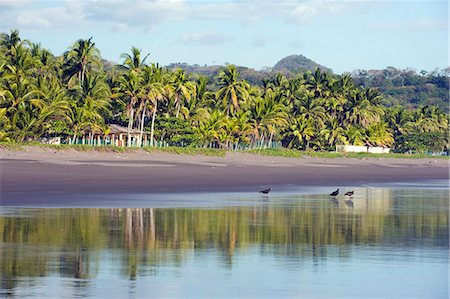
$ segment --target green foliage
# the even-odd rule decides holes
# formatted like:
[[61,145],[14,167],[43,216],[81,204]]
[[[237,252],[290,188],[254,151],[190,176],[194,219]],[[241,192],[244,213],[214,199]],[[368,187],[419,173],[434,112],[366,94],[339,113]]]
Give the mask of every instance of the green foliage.
[[353,73],[356,85],[361,86],[377,88],[384,96],[388,106],[401,105],[405,107],[416,108],[420,106],[433,105],[449,113],[449,69],[436,70],[429,73],[423,71],[419,74],[410,69],[402,70],[391,67],[382,70],[376,70],[366,71],[360,70]]
[[170,117],[158,117],[157,122],[155,133],[155,138],[158,140],[162,140],[166,141],[168,145],[173,146],[189,146],[196,142],[198,138],[194,133],[193,129],[188,121],[180,118]]
[[109,132],[108,123],[127,125],[137,141],[133,143],[130,133],[127,139],[127,146],[142,145],[144,131],[150,132],[150,145],[163,141],[171,146],[208,147],[227,149],[272,147],[281,144],[289,149],[324,151],[333,151],[337,144],[372,145],[392,147],[399,152],[422,152],[441,151],[448,146],[447,134],[449,129],[448,108],[448,70],[417,74],[411,70],[401,71],[391,67],[381,71],[360,71],[354,74],[336,75],[300,55],[288,57],[277,65],[289,71],[289,75],[264,72],[264,76],[249,82],[243,75],[249,74],[250,70],[230,65],[223,67],[208,67],[211,71],[207,77],[190,73],[197,71],[185,65],[173,65],[168,69],[153,63],[146,63],[149,57],[133,46],[130,53],[122,54],[123,64],[103,70],[104,63],[92,39],[78,40],[59,58],[39,46],[21,39],[17,30],[0,35],[0,141],[9,142],[37,141],[39,138],[58,135],[73,143],[81,136],[104,136]]
[[434,152],[449,151],[449,137],[446,133],[440,132],[425,132],[423,133],[418,133],[406,134],[398,136],[396,142],[395,151],[401,152],[424,153],[429,151]]

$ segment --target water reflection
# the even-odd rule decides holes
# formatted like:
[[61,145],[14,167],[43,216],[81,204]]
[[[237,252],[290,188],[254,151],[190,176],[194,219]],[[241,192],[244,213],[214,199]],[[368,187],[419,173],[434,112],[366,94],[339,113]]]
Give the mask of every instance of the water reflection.
[[[22,297],[43,295],[48,297],[46,286],[55,285],[55,296],[69,297],[76,296],[89,297],[116,296],[125,289],[125,296],[138,297],[145,295],[142,291],[150,287],[157,288],[156,296],[180,296],[188,293],[195,297],[204,296],[232,295],[229,288],[237,285],[241,291],[233,295],[248,296],[293,295],[300,290],[312,296],[318,289],[313,288],[319,280],[322,289],[335,288],[334,294],[346,295],[348,290],[336,285],[335,275],[353,277],[355,269],[370,268],[373,282],[385,283],[382,273],[388,267],[399,265],[390,272],[408,274],[412,270],[426,268],[429,274],[417,277],[415,282],[399,277],[393,280],[404,285],[392,285],[392,289],[419,297],[434,294],[417,288],[436,286],[437,297],[447,294],[446,276],[436,279],[439,275],[447,273],[449,232],[448,213],[448,190],[413,190],[370,188],[360,188],[352,199],[353,204],[345,203],[344,196],[335,201],[324,195],[286,195],[258,198],[236,207],[192,208],[38,209],[5,209],[0,216],[0,235],[2,242],[0,250],[1,294]],[[292,277],[301,277],[306,284],[299,285]],[[180,284],[179,277],[189,280],[189,285]],[[206,293],[197,293],[208,284]],[[348,281],[342,280],[343,285],[353,285]],[[104,285],[105,281],[117,281],[111,284]],[[142,279],[148,284],[144,287],[141,283]]]

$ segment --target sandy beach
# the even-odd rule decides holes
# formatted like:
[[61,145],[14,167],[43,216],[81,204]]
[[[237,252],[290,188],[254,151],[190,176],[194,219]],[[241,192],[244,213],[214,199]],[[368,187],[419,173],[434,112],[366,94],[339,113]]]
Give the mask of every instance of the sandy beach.
[[398,182],[410,182],[434,179],[449,179],[449,161],[442,159],[359,158],[337,158],[331,159],[304,157],[296,158],[269,157],[243,153],[227,153],[225,157],[193,156],[162,153],[149,153],[139,149],[132,153],[59,151],[38,147],[26,147],[23,151],[0,150],[1,205],[29,205],[64,201],[99,194],[165,193],[190,192],[256,192],[262,188],[271,187],[275,190],[282,190],[294,186],[358,186],[369,183]]

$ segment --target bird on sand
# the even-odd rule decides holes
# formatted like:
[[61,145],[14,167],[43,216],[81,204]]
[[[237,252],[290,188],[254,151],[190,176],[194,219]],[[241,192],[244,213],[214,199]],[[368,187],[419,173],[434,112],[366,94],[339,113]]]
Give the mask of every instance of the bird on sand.
[[268,188],[260,191],[258,192],[264,194],[269,194],[272,190],[272,188]]
[[345,193],[345,196],[349,196],[349,197],[353,196],[354,192],[355,191],[349,191]]
[[339,187],[338,189],[334,191],[331,193],[330,192],[330,196],[337,196],[339,193]]

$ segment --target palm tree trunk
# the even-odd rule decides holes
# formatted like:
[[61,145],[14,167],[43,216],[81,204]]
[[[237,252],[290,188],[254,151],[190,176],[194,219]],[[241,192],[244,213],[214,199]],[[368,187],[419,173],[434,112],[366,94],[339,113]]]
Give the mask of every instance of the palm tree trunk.
[[157,102],[159,101],[155,100],[155,105],[152,117],[151,131],[150,140],[150,146],[153,146],[154,134],[154,127],[156,115],[157,109]]
[[139,142],[139,146],[143,145],[142,144],[143,132],[144,124],[144,120],[146,107],[144,105],[142,114],[141,118],[140,131]]
[[75,144],[76,140],[77,133],[77,129],[75,129],[74,132],[73,138],[73,142],[71,143]]
[[180,111],[180,109],[181,105],[177,102],[177,108],[176,117],[177,119]]
[[272,145],[271,147],[272,144],[273,136],[274,135],[273,130],[270,134],[270,138],[269,139],[268,144],[271,149]]
[[127,138],[128,138],[127,142],[127,146],[130,147],[131,145],[131,134],[130,132],[132,128],[134,113],[134,109],[131,109],[130,117],[128,125]]

